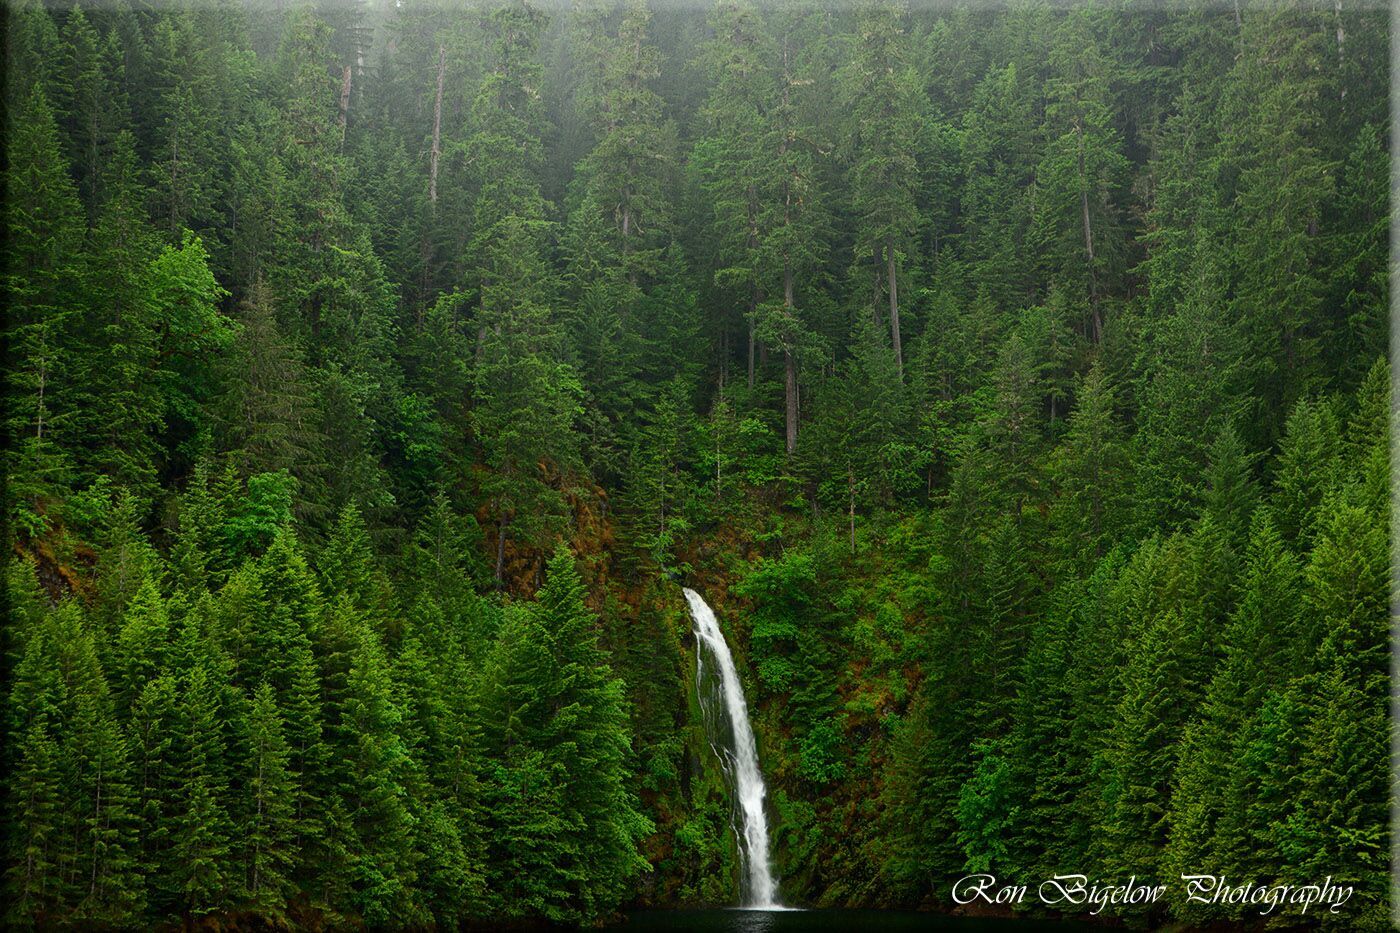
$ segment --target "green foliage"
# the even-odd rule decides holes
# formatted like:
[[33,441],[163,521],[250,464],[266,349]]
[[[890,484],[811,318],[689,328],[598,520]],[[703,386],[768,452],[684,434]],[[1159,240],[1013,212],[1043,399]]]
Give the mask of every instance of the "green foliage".
[[[723,0],[705,12],[612,0],[569,8],[513,2],[457,10],[416,4],[132,9],[23,4],[6,15],[4,471],[6,475],[5,924],[20,927],[360,926],[607,922],[623,905],[727,904],[739,879],[729,809],[699,733],[678,577],[704,591],[725,618],[762,749],[783,895],[797,904],[946,906],[950,881],[972,870],[1028,880],[1075,868],[1106,879],[1208,870],[1261,881],[1331,876],[1357,887],[1355,908],[1323,923],[1378,928],[1389,914],[1386,752],[1391,376],[1385,361],[1389,160],[1385,17],[1377,9],[1279,4],[1185,11],[1014,4],[1002,11],[876,3],[850,9]],[[1167,904],[1125,920],[1142,925],[1248,922],[1244,906]]]
[[499,900],[492,908],[507,917],[533,912],[559,922],[606,914],[619,903],[630,880],[647,865],[636,845],[652,829],[624,782],[629,749],[622,683],[610,675],[594,629],[595,619],[583,604],[583,588],[571,555],[561,548],[549,562],[547,582],[534,606],[508,613],[486,667],[489,686],[483,698],[484,744],[493,757],[488,846],[489,886]]
[[243,780],[246,798],[239,804],[243,821],[235,837],[238,841],[238,864],[243,870],[243,884],[249,900],[263,910],[281,911],[292,888],[290,875],[297,854],[293,846],[295,835],[295,773],[290,770],[291,750],[285,739],[282,717],[272,688],[264,681],[255,689],[248,713],[244,743],[248,751]]
[[1008,863],[1009,829],[1015,816],[1014,784],[1011,778],[1012,765],[993,744],[982,742],[973,747],[978,760],[972,775],[959,791],[957,813],[959,828],[959,839],[967,856],[966,870],[972,873],[995,872]]

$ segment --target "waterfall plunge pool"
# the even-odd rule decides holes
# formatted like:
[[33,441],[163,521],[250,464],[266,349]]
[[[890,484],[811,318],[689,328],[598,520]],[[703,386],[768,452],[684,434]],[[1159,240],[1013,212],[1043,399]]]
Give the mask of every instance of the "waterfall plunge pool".
[[1056,931],[1102,929],[1079,921],[1059,921],[1019,918],[962,917],[920,911],[824,909],[819,910],[732,908],[722,909],[639,910],[627,913],[619,923],[608,928],[619,933],[834,933],[869,930],[885,933],[915,933],[919,931],[949,931],[953,933],[1020,933],[1037,930]]

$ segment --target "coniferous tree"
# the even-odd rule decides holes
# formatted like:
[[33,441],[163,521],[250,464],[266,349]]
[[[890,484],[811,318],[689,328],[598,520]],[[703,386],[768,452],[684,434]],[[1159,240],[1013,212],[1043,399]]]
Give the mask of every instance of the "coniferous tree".
[[292,889],[290,880],[297,853],[293,847],[297,774],[290,769],[291,751],[285,739],[281,715],[273,689],[265,681],[256,687],[246,723],[247,735],[246,744],[250,754],[243,776],[242,822],[236,834],[238,861],[244,872],[244,887],[249,901],[263,909],[280,912]]
[[1078,386],[1076,406],[1069,416],[1065,437],[1052,460],[1052,474],[1059,489],[1059,496],[1051,505],[1050,521],[1058,537],[1054,551],[1087,570],[1087,562],[1102,558],[1122,532],[1122,517],[1128,502],[1128,450],[1115,411],[1115,392],[1100,364],[1095,363]]
[[179,765],[177,790],[167,832],[170,842],[172,875],[164,880],[175,891],[177,909],[186,919],[219,910],[230,882],[231,831],[225,798],[228,794],[226,752],[221,734],[218,673],[200,665],[189,671],[181,690],[183,702],[179,715],[183,729],[180,738],[181,761]]
[[1219,431],[1249,409],[1251,386],[1247,348],[1238,319],[1229,315],[1220,297],[1220,284],[1210,242],[1202,232],[1197,237],[1189,287],[1175,313],[1154,327],[1145,340],[1143,375],[1137,391],[1145,418],[1135,436],[1135,455],[1142,480],[1141,508],[1146,526],[1160,521],[1179,522],[1200,494],[1198,483],[1208,462],[1207,446]]
[[1270,686],[1284,681],[1303,659],[1297,622],[1300,575],[1296,560],[1287,552],[1267,510],[1257,512],[1246,555],[1246,570],[1238,609],[1222,634],[1225,654],[1206,691],[1199,717],[1186,727],[1172,798],[1182,802],[1171,810],[1171,834],[1164,858],[1168,874],[1196,871],[1189,865],[1212,864],[1221,872],[1244,872],[1247,844],[1238,837],[1249,811],[1247,774],[1239,754],[1247,723],[1260,707]]
[[571,441],[570,427],[577,408],[577,380],[558,350],[558,331],[550,313],[553,300],[551,283],[539,253],[536,231],[523,218],[511,217],[499,224],[499,239],[491,243],[487,260],[493,273],[482,289],[483,338],[475,374],[474,426],[492,473],[483,483],[497,521],[495,573],[498,584],[503,578],[508,535],[532,545],[557,528],[563,516],[562,495],[548,480],[545,470],[567,471],[578,457]]
[[769,163],[763,150],[774,95],[773,48],[759,9],[737,2],[717,4],[710,18],[716,34],[702,53],[714,84],[703,114],[710,133],[697,140],[691,162],[708,197],[718,267],[713,274],[716,285],[735,295],[745,314],[748,335],[747,356],[748,385],[754,386],[757,334],[757,308],[769,279],[761,268],[760,247],[761,225]]
[[387,663],[376,634],[361,622],[347,672],[343,700],[330,713],[332,724],[331,755],[343,763],[337,770],[342,776],[335,793],[349,818],[349,884],[357,912],[370,923],[382,923],[413,914],[412,894],[416,875],[412,817],[408,809],[404,781],[410,762],[398,732],[402,715],[394,699]]
[[917,225],[916,191],[919,174],[919,126],[928,106],[909,60],[908,7],[897,2],[868,6],[860,12],[859,37],[846,79],[850,108],[846,144],[850,153],[852,206],[859,223],[855,249],[859,268],[873,274],[873,321],[883,321],[881,299],[888,299],[888,325],[896,366],[902,377],[904,365],[899,292],[901,268],[906,277],[914,264],[913,241]]
[[1113,278],[1121,271],[1124,248],[1115,199],[1127,168],[1118,135],[1111,122],[1108,64],[1098,45],[1092,23],[1093,11],[1085,9],[1067,15],[1057,30],[1050,53],[1051,77],[1047,83],[1046,136],[1050,141],[1036,171],[1036,239],[1048,246],[1053,243],[1056,267],[1050,275],[1088,304],[1089,318],[1086,329],[1093,342],[1102,342],[1104,329],[1103,294],[1113,291]]
[[72,357],[65,353],[76,330],[73,284],[79,278],[83,260],[80,248],[83,232],[81,208],[61,150],[53,113],[42,87],[36,83],[14,113],[11,132],[7,132],[5,289],[17,312],[7,327],[11,364],[7,384],[8,475],[21,481],[9,499],[19,511],[13,517],[20,527],[42,530],[45,500],[66,480],[71,449],[61,445],[78,440],[65,437],[65,424],[75,414],[64,406],[65,371],[73,367]]
[[582,210],[598,211],[604,218],[606,249],[624,280],[634,289],[659,271],[657,264],[672,219],[666,185],[674,144],[674,128],[663,120],[661,98],[649,87],[660,71],[659,55],[647,36],[652,13],[648,5],[638,0],[625,0],[617,5],[615,29],[609,28],[610,10],[591,10],[584,25],[584,61],[589,71],[580,89],[579,109],[599,126],[597,143],[579,166],[583,190]]
[[622,777],[630,746],[621,683],[611,676],[597,641],[593,615],[583,606],[583,588],[571,555],[562,549],[550,560],[547,581],[536,608],[508,615],[488,665],[490,689],[483,701],[487,748],[504,758],[493,770],[492,843],[487,853],[496,875],[491,888],[504,894],[502,907],[508,915],[526,908],[559,920],[594,915],[618,903],[628,882],[644,865],[636,846],[651,825],[638,811]]
[[[1245,325],[1251,351],[1261,363],[1255,388],[1261,403],[1256,442],[1273,442],[1282,418],[1296,399],[1317,385],[1306,362],[1320,357],[1311,350],[1319,338],[1322,282],[1317,268],[1323,246],[1317,235],[1321,206],[1334,197],[1334,167],[1313,142],[1321,104],[1322,80],[1306,63],[1315,60],[1323,35],[1305,27],[1298,10],[1281,8],[1248,19],[1240,31],[1240,51],[1221,101],[1221,157],[1225,174],[1237,183],[1222,193],[1241,218],[1248,218],[1251,235],[1235,251],[1238,273],[1233,312]],[[1264,306],[1276,309],[1272,315],[1258,313]]]
[[282,334],[267,286],[260,280],[252,285],[236,319],[237,331],[227,359],[226,394],[217,404],[220,446],[232,452],[243,470],[250,474],[286,470],[309,480],[315,476],[317,442],[312,421],[310,389],[301,351]]
[[988,301],[1003,311],[1030,299],[1030,265],[1024,251],[1032,211],[1027,192],[1035,171],[1038,153],[1035,116],[1039,103],[1032,89],[1034,76],[1026,74],[1015,61],[991,66],[973,92],[972,104],[962,116],[960,142],[961,182],[958,195],[963,216],[963,249],[979,290],[985,289]]

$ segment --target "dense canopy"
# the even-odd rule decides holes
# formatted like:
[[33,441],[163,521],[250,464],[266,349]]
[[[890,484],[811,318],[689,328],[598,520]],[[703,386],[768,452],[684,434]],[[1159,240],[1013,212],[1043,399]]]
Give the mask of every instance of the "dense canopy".
[[[1110,880],[1205,871],[1258,882],[1344,880],[1357,895],[1330,923],[1384,927],[1388,914],[1387,650],[1390,378],[1387,366],[1388,14],[1339,0],[1079,5],[724,0],[680,9],[633,0],[463,5],[375,2],[6,4],[6,402],[5,877],[7,924],[179,925],[208,917],[338,926],[605,920],[626,905],[730,904],[738,884],[728,802],[695,702],[693,640],[677,576],[715,605],[740,662],[770,789],[775,863],[789,903],[947,907],[951,881],[971,871],[1024,882],[1071,870]],[[1250,907],[1166,900],[1148,919],[1242,919]]]

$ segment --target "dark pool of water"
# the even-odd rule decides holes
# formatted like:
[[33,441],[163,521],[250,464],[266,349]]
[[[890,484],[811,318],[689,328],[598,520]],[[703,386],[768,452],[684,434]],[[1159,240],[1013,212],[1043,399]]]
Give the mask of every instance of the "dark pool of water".
[[923,912],[870,910],[797,910],[771,911],[728,909],[702,910],[651,910],[630,912],[621,923],[609,928],[618,933],[835,933],[870,930],[876,933],[913,933],[917,931],[949,931],[953,933],[1017,933],[1040,930],[1062,932],[1090,928],[1080,923],[1040,921],[1024,919],[963,918]]

